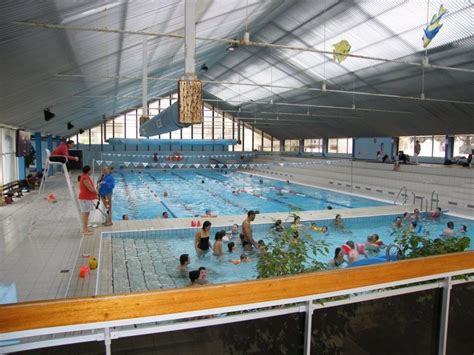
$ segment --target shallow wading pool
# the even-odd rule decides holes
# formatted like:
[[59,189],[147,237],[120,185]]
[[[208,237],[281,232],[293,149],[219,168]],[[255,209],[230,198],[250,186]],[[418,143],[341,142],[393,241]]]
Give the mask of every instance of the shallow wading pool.
[[[194,248],[194,235],[198,228],[177,229],[142,231],[114,232],[103,233],[103,244],[106,239],[111,248],[113,293],[136,292],[147,290],[181,287],[189,284],[188,278],[179,274],[177,270],[180,255],[186,253],[191,256],[189,271],[203,266],[209,269],[208,276],[211,283],[223,283],[255,279],[257,275],[256,266],[258,254],[250,254],[251,262],[237,265],[232,264],[229,260],[238,259],[243,250],[236,239],[237,248],[232,254],[228,253],[226,243],[224,243],[224,256],[220,257],[213,256],[211,251],[204,257],[197,258]],[[349,218],[344,220],[344,231],[335,230],[332,220],[321,220],[315,222],[321,226],[325,225],[329,227],[329,234],[323,234],[310,231],[311,237],[324,239],[329,244],[330,252],[327,256],[319,256],[318,260],[327,262],[333,257],[334,249],[349,240],[361,243],[365,242],[368,235],[376,232],[386,245],[394,240],[392,225],[396,215],[371,217]],[[428,232],[431,238],[436,238],[441,234],[448,221],[453,221],[457,232],[462,224],[467,226],[467,236],[473,237],[474,221],[446,215],[436,220],[425,219],[419,222],[423,229]],[[266,243],[270,243],[273,237],[270,224],[253,224],[255,240],[263,239]],[[230,230],[230,226],[211,228],[211,241],[218,230]],[[258,214],[255,222],[259,223]],[[311,222],[302,223],[308,226]]]

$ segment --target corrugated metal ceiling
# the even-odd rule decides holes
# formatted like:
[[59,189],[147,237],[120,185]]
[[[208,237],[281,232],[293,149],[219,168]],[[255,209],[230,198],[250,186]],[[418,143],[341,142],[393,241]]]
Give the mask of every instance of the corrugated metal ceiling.
[[[66,122],[72,122],[77,129],[95,126],[104,116],[109,117],[141,104],[141,88],[142,38],[136,35],[45,29],[16,25],[13,21],[24,21],[127,30],[183,33],[184,1],[125,1],[25,0],[20,2],[9,1],[0,3],[0,123],[61,135],[76,133],[66,129]],[[474,105],[453,104],[309,91],[303,88],[320,86],[325,77],[329,88],[399,95],[420,96],[422,71],[420,67],[349,58],[340,64],[333,61],[330,55],[279,49],[242,47],[234,52],[226,52],[224,43],[197,41],[197,68],[206,62],[210,70],[200,79],[207,80],[232,81],[241,85],[209,83],[204,85],[205,90],[221,99],[243,108],[254,125],[279,138],[312,138],[326,136],[352,136],[459,133],[474,132]],[[421,39],[426,22],[427,2],[390,0],[350,1],[279,1],[199,0],[197,8],[197,35],[203,37],[226,38],[241,38],[248,22],[252,40],[332,50],[332,44],[343,38],[352,44],[352,53],[421,62],[423,51]],[[443,19],[444,26],[428,50],[431,63],[474,69],[473,47],[474,41],[473,4],[468,0],[444,2],[449,12]],[[424,72],[426,97],[474,101],[474,74],[428,69]],[[149,39],[148,76],[178,78],[183,74],[183,39],[156,37]],[[410,111],[406,114],[286,106],[262,105],[252,101],[275,102],[341,106],[379,109],[389,111]],[[176,89],[175,81],[149,80],[149,98],[163,95]],[[50,123],[43,120],[42,109],[49,106],[56,116]],[[430,18],[437,10],[442,1],[430,0]],[[274,85],[294,88],[264,87],[260,85]],[[309,112],[311,117],[305,118],[299,114]]]

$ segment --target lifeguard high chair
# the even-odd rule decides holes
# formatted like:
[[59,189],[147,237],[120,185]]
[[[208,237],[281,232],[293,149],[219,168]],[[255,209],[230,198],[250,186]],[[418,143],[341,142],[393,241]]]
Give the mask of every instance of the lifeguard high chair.
[[77,210],[78,214],[77,214],[81,228],[82,228],[81,214],[80,211],[78,200],[76,196],[71,182],[69,173],[67,167],[68,158],[65,156],[63,156],[65,159],[64,163],[62,162],[51,161],[50,159],[51,153],[49,149],[45,149],[46,153],[46,161],[40,186],[38,195],[38,199],[40,199],[44,193],[49,173],[49,169],[55,166],[61,166],[62,170],[63,170],[66,182],[70,196]]

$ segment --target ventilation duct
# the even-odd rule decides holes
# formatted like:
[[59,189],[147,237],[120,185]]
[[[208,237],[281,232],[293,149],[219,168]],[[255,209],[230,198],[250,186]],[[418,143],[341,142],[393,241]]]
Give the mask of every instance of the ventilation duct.
[[167,133],[180,129],[188,127],[191,124],[183,124],[179,123],[179,107],[178,102],[176,102],[170,106],[159,114],[153,117],[149,120],[140,126],[140,136],[145,137],[149,137]]

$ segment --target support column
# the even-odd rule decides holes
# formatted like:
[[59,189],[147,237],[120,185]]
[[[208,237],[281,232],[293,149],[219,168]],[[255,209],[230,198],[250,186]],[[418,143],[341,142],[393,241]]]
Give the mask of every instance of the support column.
[[301,154],[304,153],[304,139],[300,139],[299,142],[299,155],[303,155]]
[[[48,135],[47,138],[47,148],[51,153],[53,150],[53,139],[52,135]],[[48,176],[52,176],[54,173],[52,167],[50,167],[48,172]]]
[[41,133],[39,132],[35,132],[34,136],[35,138],[35,142],[36,168],[36,172],[41,172],[42,170],[42,140]]
[[328,153],[328,138],[323,138],[323,145],[322,156],[325,157]]
[[183,79],[188,80],[192,80],[196,79],[195,70],[195,49],[196,39],[195,41],[196,27],[195,21],[196,15],[196,0],[185,0],[185,41],[184,51],[185,59],[184,63],[185,65],[184,75]]
[[25,157],[18,157],[18,162],[19,176],[19,180],[24,180],[26,177],[26,172]]
[[280,140],[280,147],[279,151],[281,152],[285,152],[285,140],[281,139],[283,140]]
[[305,320],[304,349],[304,354],[306,355],[310,355],[311,353],[311,344],[312,324],[313,308],[312,301],[307,301],[306,304]]
[[451,160],[454,154],[454,143],[455,137],[453,136],[448,136],[447,134],[446,138],[445,149],[445,159],[447,159]]
[[438,354],[442,355],[446,354],[447,341],[448,331],[449,311],[450,299],[450,294],[452,286],[452,282],[451,277],[447,277],[444,279],[444,283],[442,299],[441,316],[439,334],[439,343]]

